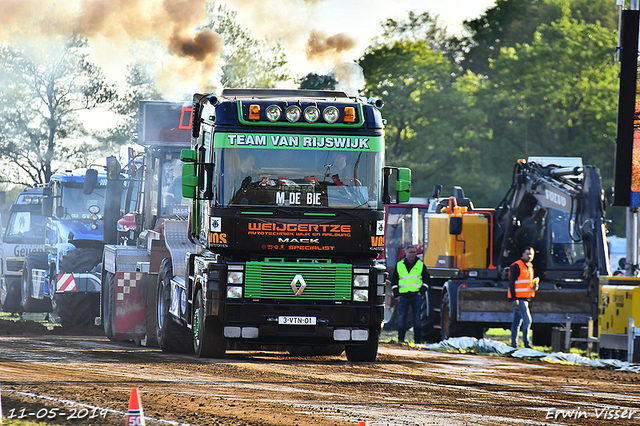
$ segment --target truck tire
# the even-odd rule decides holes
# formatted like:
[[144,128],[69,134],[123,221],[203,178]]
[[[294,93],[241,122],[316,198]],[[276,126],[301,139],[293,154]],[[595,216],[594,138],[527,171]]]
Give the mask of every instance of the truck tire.
[[48,254],[44,252],[32,252],[27,255],[23,264],[21,294],[21,303],[22,307],[25,312],[50,312],[52,308],[50,299],[48,298],[39,299],[33,298],[31,293],[32,289],[32,268],[48,270]]
[[351,362],[373,362],[377,359],[379,336],[379,332],[375,331],[371,333],[367,342],[361,345],[349,345],[345,346],[345,349],[347,360]]
[[113,341],[114,341],[115,320],[115,274],[109,272],[105,272],[101,288],[101,316],[104,330],[106,337]]
[[187,328],[179,324],[173,320],[169,310],[171,302],[171,285],[170,281],[173,276],[171,259],[167,258],[162,261],[160,274],[158,282],[157,301],[157,317],[156,336],[159,347],[165,352],[174,353],[193,353],[193,339],[192,335]]
[[67,328],[89,328],[93,326],[96,317],[100,315],[100,295],[97,293],[90,293],[71,292],[67,293],[55,293],[53,300],[53,311],[60,319],[63,326]]
[[193,335],[193,345],[196,356],[200,358],[223,358],[226,350],[226,341],[223,336],[223,327],[221,321],[214,317],[207,318],[204,309],[204,298],[202,290],[198,288],[194,302]]

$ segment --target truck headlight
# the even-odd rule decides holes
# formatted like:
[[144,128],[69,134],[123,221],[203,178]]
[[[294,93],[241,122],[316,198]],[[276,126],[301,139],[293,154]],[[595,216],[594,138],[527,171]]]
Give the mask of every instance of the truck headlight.
[[353,291],[353,301],[362,302],[368,302],[369,300],[369,291],[364,289],[358,289]]
[[368,287],[369,285],[369,276],[367,275],[354,275],[354,279],[353,283],[354,287]]
[[240,286],[228,286],[227,289],[227,299],[238,299],[243,297],[243,288]]
[[243,272],[237,271],[229,271],[227,277],[227,283],[230,284],[242,284],[243,280]]

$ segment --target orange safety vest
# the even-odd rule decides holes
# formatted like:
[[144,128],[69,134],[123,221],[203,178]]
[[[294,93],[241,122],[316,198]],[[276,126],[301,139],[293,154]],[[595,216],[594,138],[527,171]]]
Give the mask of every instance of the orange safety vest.
[[[516,298],[521,299],[531,298],[535,296],[535,292],[533,284],[534,273],[533,268],[534,267],[526,265],[521,259],[510,265],[518,264],[520,270],[520,274],[515,281],[515,288]],[[509,286],[508,291],[508,298],[511,299],[511,290]]]

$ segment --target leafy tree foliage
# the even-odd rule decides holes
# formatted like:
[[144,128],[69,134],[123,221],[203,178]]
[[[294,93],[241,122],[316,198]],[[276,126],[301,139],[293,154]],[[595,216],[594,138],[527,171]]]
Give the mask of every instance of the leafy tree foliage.
[[123,145],[129,144],[132,140],[136,140],[139,106],[139,101],[144,100],[162,100],[165,98],[157,87],[153,78],[146,70],[144,66],[140,64],[132,64],[127,67],[128,71],[126,78],[126,90],[124,94],[117,97],[114,101],[111,110],[122,117],[113,127],[94,135],[97,140],[100,141],[100,151],[106,155],[111,155],[118,151],[119,147]]
[[216,7],[210,3],[208,10],[212,21],[204,27],[212,29],[224,39],[224,45],[222,56],[223,61],[221,82],[224,87],[253,88],[266,88],[275,87],[279,82],[286,81],[289,77],[286,58],[283,46],[278,42],[272,43],[268,40],[261,40],[252,38],[250,32],[237,23],[237,13],[228,9],[224,6]]
[[503,48],[499,57],[492,62],[493,80],[478,92],[479,103],[488,111],[489,125],[492,131],[492,139],[485,141],[487,145],[499,147],[498,154],[495,149],[487,151],[489,161],[498,157],[517,158],[530,156],[581,156],[587,164],[597,164],[606,176],[613,176],[613,161],[617,91],[616,75],[617,69],[612,60],[616,45],[616,36],[604,27],[594,24],[586,24],[566,15],[553,23],[541,25],[530,44],[518,44],[514,47]]
[[84,51],[87,41],[75,36],[63,43],[52,45],[43,42],[19,48],[0,45],[0,162],[2,169],[0,181],[30,185],[47,182],[52,174],[60,167],[79,162],[92,147],[91,143],[82,141],[88,135],[79,118],[79,111],[88,110],[110,103],[116,94],[114,88],[106,82],[99,68],[87,61],[87,55]]
[[316,73],[310,73],[296,81],[299,85],[300,89],[330,90],[335,90],[338,82],[334,76],[330,74],[326,75],[320,75]]
[[617,23],[618,12],[614,1],[604,0],[496,0],[496,5],[488,10],[477,19],[465,21],[463,25],[470,35],[457,40],[458,48],[463,51],[464,57],[463,66],[477,74],[492,76],[490,62],[498,58],[503,47],[513,47],[517,44],[531,43],[538,28],[541,24],[550,24],[568,13],[574,18],[590,24],[598,23],[605,28],[612,30],[617,29]]
[[[453,185],[461,185],[476,206],[495,207],[509,189],[516,159],[530,156],[578,156],[600,168],[605,185],[611,184],[617,98],[616,66],[613,62],[617,35],[610,29],[611,20],[596,21],[595,16],[609,17],[610,4],[597,0],[600,10],[585,1],[540,0],[536,1],[498,0],[475,34],[474,52],[457,39],[443,40],[432,17],[411,15],[404,21],[386,21],[383,40],[375,40],[360,61],[367,81],[366,95],[381,97],[385,102],[387,162],[394,165],[407,165],[413,169],[413,195],[428,197],[434,184],[444,184],[443,195],[451,194]],[[486,56],[486,68],[474,73],[469,61],[481,53]]]
[[[385,103],[383,115],[387,121],[386,136],[387,163],[412,167],[415,193],[420,194],[430,193],[435,183],[451,183],[459,168],[465,164],[475,148],[464,142],[473,137],[478,130],[474,122],[469,121],[469,110],[475,99],[468,94],[473,93],[479,82],[476,76],[469,73],[457,78],[458,68],[443,53],[434,51],[430,46],[441,47],[438,35],[442,33],[434,27],[434,19],[427,14],[418,16],[412,15],[406,23],[386,21],[387,31],[383,37],[384,42],[374,43],[359,61],[367,81],[365,92],[367,96],[381,97]],[[428,36],[428,41],[415,40],[417,33]],[[424,31],[417,28],[424,25],[428,26]],[[484,120],[478,116],[479,123]]]

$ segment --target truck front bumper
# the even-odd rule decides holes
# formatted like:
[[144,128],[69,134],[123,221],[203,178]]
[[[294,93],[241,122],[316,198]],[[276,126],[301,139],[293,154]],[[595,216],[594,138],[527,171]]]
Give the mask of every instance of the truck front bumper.
[[292,345],[362,344],[367,341],[370,335],[380,333],[383,311],[383,305],[373,307],[367,305],[355,306],[281,304],[244,303],[226,303],[223,324],[223,332],[226,339],[237,339],[250,343],[277,345]]

